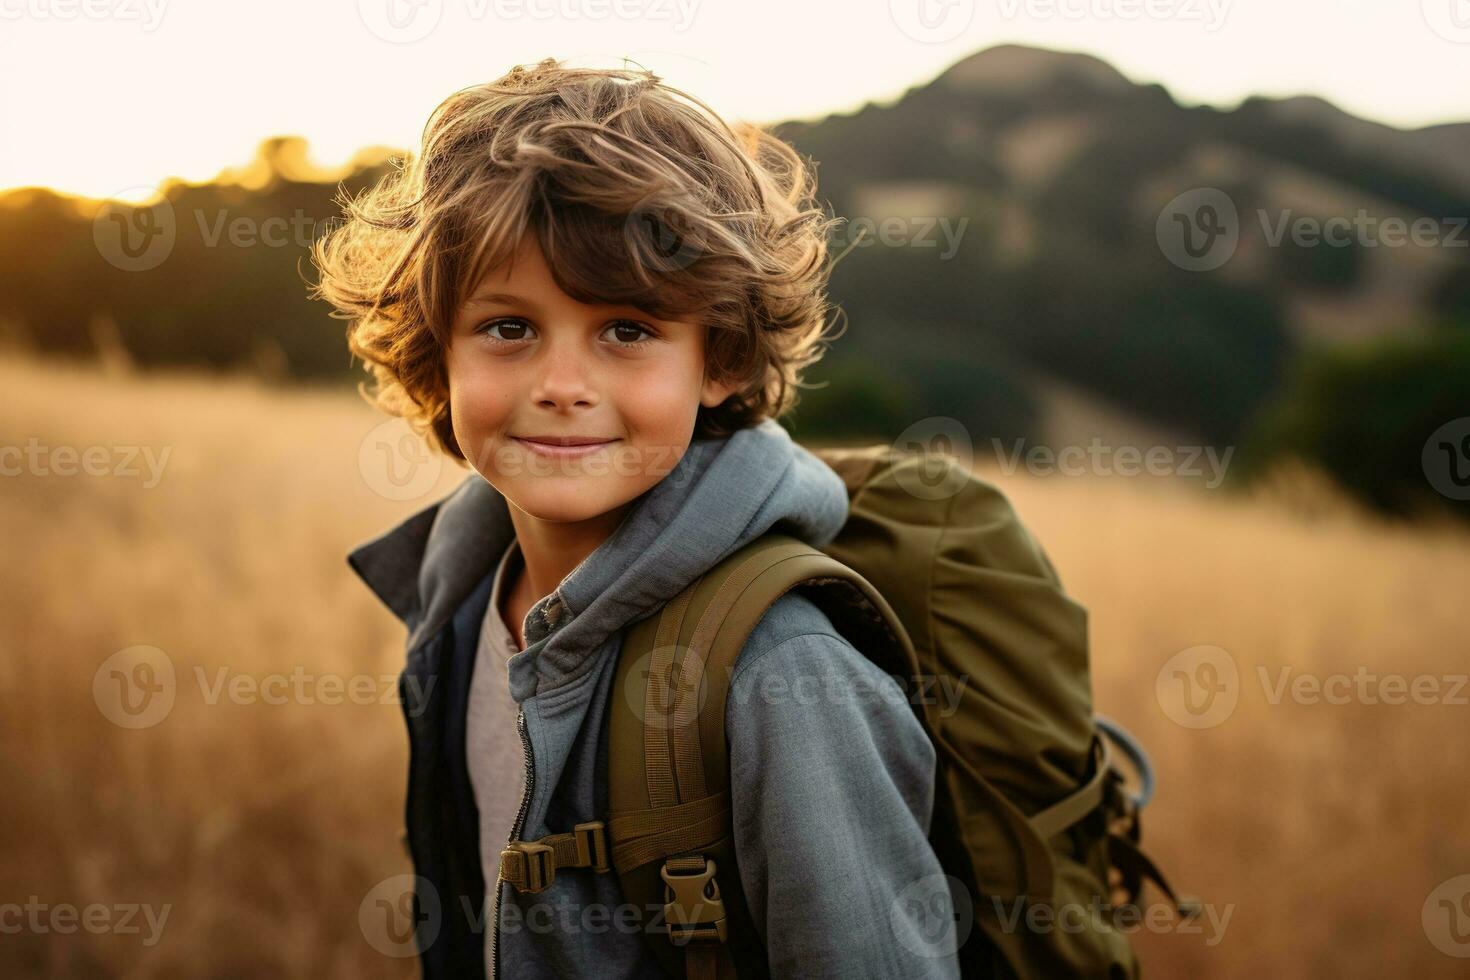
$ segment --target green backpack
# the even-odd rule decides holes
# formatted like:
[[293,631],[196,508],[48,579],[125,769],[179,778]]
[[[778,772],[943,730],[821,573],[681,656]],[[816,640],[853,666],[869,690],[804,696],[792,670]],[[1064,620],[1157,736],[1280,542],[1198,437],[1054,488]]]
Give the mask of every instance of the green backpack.
[[[948,456],[882,446],[814,451],[846,482],[850,516],[837,538],[821,550],[786,535],[768,534],[733,553],[653,615],[630,626],[622,646],[608,714],[609,820],[581,825],[572,833],[511,847],[541,851],[541,887],[559,865],[614,869],[645,930],[667,937],[651,945],[670,975],[701,978],[766,976],[765,954],[745,906],[732,843],[725,713],[729,678],[746,638],[771,604],[795,587],[819,606],[842,635],[902,684],[937,749],[937,778],[930,841],[945,871],[961,921],[951,936],[965,977],[1139,977],[1139,968],[1126,936],[1108,923],[1115,889],[1133,905],[1145,879],[1154,880],[1186,918],[1199,907],[1178,900],[1139,846],[1138,813],[1153,789],[1148,760],[1123,730],[1092,713],[1085,610],[1064,593],[1054,569],[1000,491]],[[1111,760],[1109,742],[1125,750],[1143,785],[1135,795]],[[949,712],[925,695],[936,682],[960,694]],[[503,859],[507,881],[536,889],[520,872],[533,862]],[[1027,919],[1028,907],[1049,905],[1052,919]],[[1054,917],[1065,906],[1084,912],[1079,923]]]

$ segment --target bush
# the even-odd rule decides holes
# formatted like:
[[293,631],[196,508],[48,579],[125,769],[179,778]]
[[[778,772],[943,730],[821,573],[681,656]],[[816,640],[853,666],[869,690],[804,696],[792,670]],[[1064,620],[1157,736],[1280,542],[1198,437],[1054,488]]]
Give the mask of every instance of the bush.
[[[1470,416],[1470,330],[1448,328],[1377,340],[1348,348],[1318,348],[1305,353],[1282,396],[1263,412],[1237,459],[1242,477],[1258,476],[1282,457],[1294,456],[1322,467],[1345,487],[1381,511],[1406,516],[1447,506],[1451,511],[1470,520],[1470,502],[1454,500],[1438,492],[1425,471],[1426,441],[1447,422]],[[1460,466],[1470,468],[1470,459],[1463,459]]]

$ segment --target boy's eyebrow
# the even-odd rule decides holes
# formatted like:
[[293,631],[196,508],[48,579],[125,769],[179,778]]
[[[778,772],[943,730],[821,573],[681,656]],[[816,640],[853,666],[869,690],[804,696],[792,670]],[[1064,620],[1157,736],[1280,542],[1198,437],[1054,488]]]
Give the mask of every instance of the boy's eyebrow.
[[[522,305],[532,308],[536,306],[534,301],[513,294],[500,292],[488,292],[488,293],[472,295],[465,304],[487,304],[498,303],[508,305]],[[636,310],[647,315],[642,309],[634,304],[623,302],[611,302],[602,304],[610,308]]]
[[512,294],[502,293],[487,293],[483,294],[477,294],[470,297],[469,302],[515,304],[529,301]]

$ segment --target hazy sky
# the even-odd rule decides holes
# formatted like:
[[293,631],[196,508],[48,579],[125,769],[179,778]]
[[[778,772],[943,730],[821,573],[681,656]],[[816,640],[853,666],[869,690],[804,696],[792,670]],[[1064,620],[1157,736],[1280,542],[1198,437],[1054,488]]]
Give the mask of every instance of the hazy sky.
[[581,65],[615,66],[629,56],[729,116],[767,122],[826,114],[893,98],[974,51],[1005,41],[1095,53],[1138,82],[1161,82],[1182,102],[1232,106],[1248,95],[1319,94],[1353,113],[1404,127],[1470,119],[1470,0],[829,0],[255,0],[0,0],[0,188],[39,183],[89,195],[137,197],[168,174],[204,181],[226,166],[243,164],[266,135],[301,134],[311,141],[315,161],[336,165],[367,144],[414,147],[429,111],[452,90],[499,76],[511,65],[553,55]]

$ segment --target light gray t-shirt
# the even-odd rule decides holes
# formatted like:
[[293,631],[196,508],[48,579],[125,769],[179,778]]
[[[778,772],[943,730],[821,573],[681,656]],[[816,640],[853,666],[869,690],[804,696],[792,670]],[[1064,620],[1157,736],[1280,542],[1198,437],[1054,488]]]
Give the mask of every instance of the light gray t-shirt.
[[497,566],[485,617],[482,623],[471,681],[468,706],[466,743],[468,770],[479,815],[481,860],[486,889],[484,942],[488,976],[494,924],[489,920],[493,914],[500,855],[508,841],[525,788],[525,760],[517,727],[518,707],[509,690],[508,659],[520,649],[500,612],[502,590],[509,585],[522,560],[514,537]]

